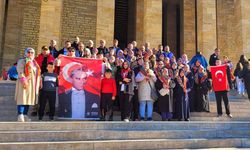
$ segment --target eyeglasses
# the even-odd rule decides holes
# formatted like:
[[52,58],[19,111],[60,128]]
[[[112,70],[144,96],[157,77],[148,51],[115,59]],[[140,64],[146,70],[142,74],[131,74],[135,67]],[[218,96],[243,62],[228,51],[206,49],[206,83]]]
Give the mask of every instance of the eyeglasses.
[[68,51],[71,52],[76,52],[74,50],[72,51]]
[[165,65],[163,64],[158,64],[161,65]]
[[34,52],[29,51],[26,53],[30,54],[34,54]]

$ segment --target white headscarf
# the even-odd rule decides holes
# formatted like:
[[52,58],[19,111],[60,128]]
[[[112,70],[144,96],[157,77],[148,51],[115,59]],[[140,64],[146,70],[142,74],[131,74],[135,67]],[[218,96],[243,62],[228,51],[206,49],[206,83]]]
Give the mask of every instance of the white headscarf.
[[27,58],[27,55],[29,51],[30,51],[34,52],[33,58],[29,58],[33,60],[35,56],[35,51],[33,48],[29,47],[25,49],[24,57]]

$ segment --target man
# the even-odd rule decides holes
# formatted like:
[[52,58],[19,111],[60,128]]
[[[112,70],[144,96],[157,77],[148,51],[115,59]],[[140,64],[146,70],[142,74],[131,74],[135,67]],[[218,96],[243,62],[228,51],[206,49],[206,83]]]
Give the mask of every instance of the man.
[[175,55],[170,51],[170,47],[168,45],[166,46],[165,46],[164,50],[166,54],[166,58],[167,56],[171,61],[171,58]]
[[58,52],[56,48],[57,42],[55,40],[51,40],[49,48],[50,52],[51,55],[55,58],[59,57],[58,56]]
[[[99,118],[99,113],[98,115],[99,110],[98,106],[99,96],[84,90],[84,87],[87,81],[88,75],[84,67],[79,63],[74,62],[67,65],[70,65],[63,68],[64,78],[72,84],[72,88],[69,90],[61,94],[59,94],[59,109],[58,116],[60,117],[76,119],[93,118]],[[68,74],[68,69],[73,64],[74,70],[70,71],[69,76],[68,76],[64,74]]]
[[98,49],[98,54],[103,54],[104,55],[109,52],[107,48],[106,47],[106,41],[104,40],[100,40],[100,47],[96,48]]
[[75,38],[75,41],[70,45],[73,47],[77,50],[78,50],[78,45],[80,41],[80,39],[77,35]]
[[133,46],[133,50],[136,57],[137,57],[139,49],[137,47],[137,42],[135,41],[132,42]]
[[114,49],[114,52],[116,56],[118,52],[120,50],[121,50],[118,46],[118,41],[119,40],[115,39],[113,41],[113,46],[108,49]]
[[216,66],[216,60],[220,58],[219,57],[220,49],[216,48],[214,51],[214,52],[211,56],[210,54],[209,65],[212,66]]
[[61,53],[63,55],[67,55],[68,53],[68,48],[72,47],[71,46],[71,42],[70,41],[66,41],[63,49],[61,49],[58,53],[58,57]]
[[90,39],[86,48],[88,48],[90,51],[92,56],[94,52],[94,42],[91,40]]
[[46,47],[48,46],[43,46],[42,49],[42,53],[38,55],[35,59],[36,60],[38,64],[41,69],[41,74],[44,74],[42,73],[47,72],[47,64],[51,62],[53,63],[55,59],[54,58],[50,53],[50,50]]
[[86,46],[81,42],[79,42],[78,46],[78,50],[76,50],[76,57],[91,58],[91,53],[89,49],[84,47]]

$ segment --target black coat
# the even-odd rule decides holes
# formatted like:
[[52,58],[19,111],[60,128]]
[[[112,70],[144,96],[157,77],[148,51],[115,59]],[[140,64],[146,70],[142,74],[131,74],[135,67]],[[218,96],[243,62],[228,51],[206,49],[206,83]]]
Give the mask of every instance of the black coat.
[[[158,99],[158,104],[159,112],[173,112],[173,88],[170,88],[169,93],[169,95],[167,95],[163,96],[159,94],[159,91],[163,88],[163,84],[159,79],[158,77],[157,80],[155,84],[155,86],[159,96]],[[173,84],[175,84],[174,82],[170,82],[170,86],[174,87],[173,86]]]
[[220,58],[214,53],[211,55],[210,54],[209,65],[212,66],[216,66],[216,60]]
[[243,78],[245,86],[247,91],[248,97],[249,100],[250,98],[250,60],[249,62],[244,64],[243,67],[242,71],[239,72],[239,77],[242,78]]
[[[99,108],[100,98],[99,96],[89,92],[85,90],[85,118],[99,118]],[[59,100],[58,113],[58,117],[69,118],[73,117],[72,116],[72,103],[71,98],[72,94],[72,90],[70,90],[64,93],[60,94],[59,95]],[[93,104],[97,104],[98,108],[92,108]]]

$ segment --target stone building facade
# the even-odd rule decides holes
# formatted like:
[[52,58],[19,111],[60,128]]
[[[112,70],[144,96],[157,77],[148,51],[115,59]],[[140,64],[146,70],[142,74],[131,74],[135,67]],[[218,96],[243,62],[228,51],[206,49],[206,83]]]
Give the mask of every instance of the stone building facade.
[[58,48],[62,48],[66,40],[72,41],[76,35],[84,42],[92,39],[98,47],[99,39],[105,39],[109,47],[112,43],[112,39],[117,38],[120,42],[122,48],[129,42],[133,40],[137,41],[139,46],[146,42],[150,42],[152,48],[156,47],[160,44],[166,45],[170,45],[171,50],[178,56],[185,53],[190,57],[194,55],[196,51],[201,51],[208,59],[216,47],[221,49],[223,55],[227,55],[235,64],[241,54],[244,54],[250,57],[250,9],[250,0],[0,0],[0,67],[8,66],[14,63],[17,59],[23,55],[23,52],[26,47],[34,47],[39,54],[40,48],[44,45],[48,45],[51,39],[58,41]]

